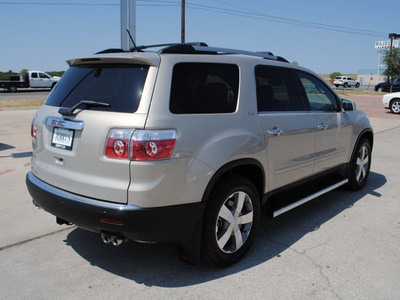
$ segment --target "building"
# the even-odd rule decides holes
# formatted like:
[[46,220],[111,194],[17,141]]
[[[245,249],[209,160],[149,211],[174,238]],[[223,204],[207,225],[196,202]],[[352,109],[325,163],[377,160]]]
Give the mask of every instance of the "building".
[[387,76],[381,74],[385,70],[379,70],[379,76],[378,74],[378,70],[376,69],[359,69],[358,72],[357,76],[357,80],[363,85],[375,85],[381,82],[383,82],[387,80]]

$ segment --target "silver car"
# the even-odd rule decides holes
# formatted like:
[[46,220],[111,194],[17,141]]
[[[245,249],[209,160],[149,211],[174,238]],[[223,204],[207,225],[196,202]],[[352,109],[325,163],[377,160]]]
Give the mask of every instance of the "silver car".
[[250,247],[256,235],[261,206],[265,206],[272,216],[277,216],[339,186],[345,185],[351,189],[361,189],[366,183],[370,169],[373,134],[368,118],[349,101],[341,99],[319,76],[304,68],[290,64],[284,58],[270,54],[209,47],[203,43],[165,45],[157,52],[147,51],[143,45],[130,52],[112,49],[87,57],[69,60],[70,67],[39,110],[32,123],[33,156],[26,182],[34,204],[56,216],[58,224],[72,224],[100,234],[104,242],[119,245],[128,240],[177,244],[181,259],[191,263],[203,262],[219,266],[227,266],[239,260]]

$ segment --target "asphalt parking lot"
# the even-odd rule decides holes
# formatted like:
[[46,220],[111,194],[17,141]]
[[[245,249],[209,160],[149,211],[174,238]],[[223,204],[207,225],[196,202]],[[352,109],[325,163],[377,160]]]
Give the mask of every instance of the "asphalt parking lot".
[[273,219],[263,215],[255,243],[245,258],[237,264],[225,269],[186,265],[179,260],[173,246],[157,244],[140,244],[131,241],[119,247],[103,244],[99,235],[76,228],[56,225],[54,217],[41,210],[34,209],[25,186],[25,176],[30,168],[31,145],[30,124],[36,109],[6,109],[0,112],[0,242],[0,299],[136,299],[223,299],[400,299],[400,203],[399,199],[400,151],[400,117],[383,109],[380,96],[349,95],[343,97],[356,102],[358,108],[367,111],[375,131],[375,140],[370,178],[365,188],[357,192],[350,192],[344,189],[335,190],[283,215]]

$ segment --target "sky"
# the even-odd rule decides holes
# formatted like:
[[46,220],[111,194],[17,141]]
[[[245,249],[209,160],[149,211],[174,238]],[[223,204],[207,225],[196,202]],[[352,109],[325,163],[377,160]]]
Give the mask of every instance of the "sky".
[[[359,69],[373,69],[378,67],[378,52],[375,48],[375,42],[388,40],[388,33],[400,33],[399,13],[400,7],[400,0],[388,0],[381,2],[374,0],[286,0],[279,1],[260,0],[186,0],[186,42],[204,41],[210,46],[239,49],[251,51],[269,51],[321,74],[340,72],[344,74],[356,74]],[[68,68],[66,59],[89,56],[101,50],[121,47],[120,18],[120,0],[0,0],[0,71],[12,70],[18,72],[23,69],[51,71],[62,71]],[[143,45],[180,42],[181,27],[181,0],[161,1],[137,0],[136,17],[136,45]]]

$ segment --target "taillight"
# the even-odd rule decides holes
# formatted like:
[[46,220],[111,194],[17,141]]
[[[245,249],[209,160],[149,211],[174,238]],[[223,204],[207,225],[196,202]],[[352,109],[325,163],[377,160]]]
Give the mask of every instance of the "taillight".
[[105,156],[109,158],[129,159],[129,144],[133,131],[128,129],[111,129],[108,135],[107,139],[105,152]]
[[107,140],[105,153],[106,157],[112,158],[129,159],[141,161],[168,159],[171,157],[177,138],[177,134],[176,130],[139,130],[117,129],[112,129],[109,133]]
[[171,157],[176,142],[177,136],[177,132],[174,130],[138,130],[133,133],[131,144],[131,156],[132,160],[136,160],[140,161],[147,160],[154,160],[167,159]]
[[36,140],[37,139],[37,116],[35,116],[32,121],[31,126],[31,138],[32,136],[33,140]]

